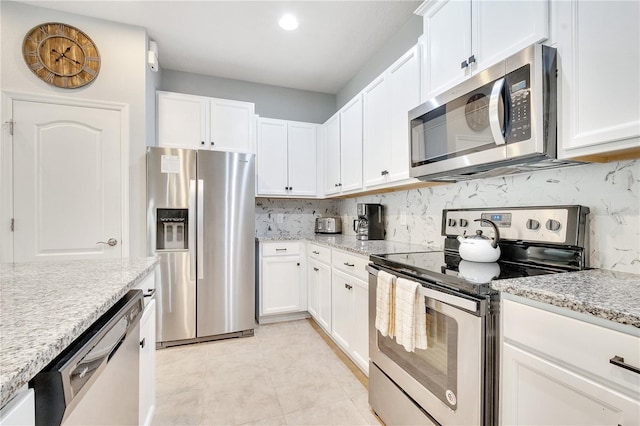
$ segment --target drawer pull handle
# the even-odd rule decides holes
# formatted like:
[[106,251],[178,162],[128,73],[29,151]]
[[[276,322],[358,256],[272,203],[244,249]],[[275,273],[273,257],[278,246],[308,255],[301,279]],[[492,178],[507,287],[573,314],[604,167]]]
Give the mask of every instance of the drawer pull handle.
[[143,294],[143,297],[151,297],[155,294],[156,290],[157,289],[147,289],[148,292]]
[[285,248],[277,248],[274,250],[279,251],[287,251],[287,249]]
[[321,252],[315,251],[313,251],[313,254],[319,255],[320,253]]
[[624,362],[624,358],[619,356],[615,356],[609,360],[610,363],[617,366],[628,370],[633,372],[637,374],[640,374],[640,368],[630,365]]
[[346,283],[345,282],[345,287],[346,289],[351,290],[352,288],[352,286]]
[[317,272],[319,271],[319,268],[315,267],[312,269]]
[[344,265],[350,267],[354,267],[355,265],[356,264],[347,263],[349,262],[344,262]]

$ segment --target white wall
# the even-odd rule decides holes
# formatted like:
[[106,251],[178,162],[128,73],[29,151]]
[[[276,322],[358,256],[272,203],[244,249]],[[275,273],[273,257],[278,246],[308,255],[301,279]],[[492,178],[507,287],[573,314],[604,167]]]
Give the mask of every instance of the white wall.
[[[51,10],[3,0],[0,4],[1,24],[0,30],[1,40],[0,90],[5,91],[122,103],[129,105],[129,190],[130,256],[145,256],[146,227],[145,222],[146,187],[145,178],[145,148],[150,132],[156,125],[150,126],[149,115],[155,108],[155,103],[148,105],[146,92],[158,82],[149,82],[146,63],[147,38],[145,29]],[[101,70],[95,81],[79,89],[60,89],[47,84],[36,78],[26,66],[21,53],[23,36],[33,27],[44,22],[63,22],[77,27],[87,33],[97,45],[101,55]],[[3,132],[4,139],[9,133]]]

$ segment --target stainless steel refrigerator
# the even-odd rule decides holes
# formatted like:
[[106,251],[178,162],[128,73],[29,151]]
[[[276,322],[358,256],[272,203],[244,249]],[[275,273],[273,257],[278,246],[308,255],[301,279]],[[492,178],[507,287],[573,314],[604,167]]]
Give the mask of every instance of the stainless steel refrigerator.
[[157,286],[157,343],[159,347],[240,335],[252,335],[255,324],[254,246],[255,236],[255,154],[169,148],[149,147],[147,151],[147,199],[148,253],[160,257],[160,272]]

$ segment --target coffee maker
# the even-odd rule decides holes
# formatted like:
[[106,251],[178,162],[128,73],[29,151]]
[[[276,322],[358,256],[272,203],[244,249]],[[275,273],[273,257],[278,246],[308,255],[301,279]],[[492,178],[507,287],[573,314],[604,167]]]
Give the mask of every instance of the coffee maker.
[[380,204],[357,203],[357,212],[358,218],[354,220],[354,230],[356,233],[356,238],[359,240],[383,240],[385,235],[384,226],[384,207]]

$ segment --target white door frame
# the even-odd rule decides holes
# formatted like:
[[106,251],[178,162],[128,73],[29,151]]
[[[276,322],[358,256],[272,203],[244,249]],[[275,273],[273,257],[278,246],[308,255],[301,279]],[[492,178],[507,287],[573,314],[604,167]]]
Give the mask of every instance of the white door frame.
[[0,110],[2,129],[0,144],[0,263],[13,262],[14,235],[10,228],[10,222],[14,211],[13,198],[13,138],[10,132],[9,122],[13,116],[13,101],[27,101],[60,105],[106,109],[120,112],[121,167],[122,225],[122,258],[129,257],[130,248],[129,231],[129,104],[50,95],[3,91]]

